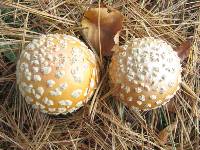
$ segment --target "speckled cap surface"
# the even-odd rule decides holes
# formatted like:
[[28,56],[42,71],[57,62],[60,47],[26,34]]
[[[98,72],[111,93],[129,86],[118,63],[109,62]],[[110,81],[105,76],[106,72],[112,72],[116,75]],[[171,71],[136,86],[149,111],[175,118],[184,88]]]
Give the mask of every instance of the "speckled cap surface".
[[176,92],[179,88],[179,84],[181,81],[181,68],[180,59],[175,51],[173,51],[172,47],[164,41],[160,39],[156,39],[151,37],[147,37],[145,38],[137,38],[127,44],[123,47],[121,51],[115,52],[112,58],[109,71],[111,86],[119,86],[119,91],[112,94],[118,99],[124,102],[127,106],[137,108],[143,110],[153,109],[165,104],[174,96]]
[[17,68],[16,72],[17,76],[17,84],[19,85],[19,89],[22,95],[29,104],[32,104],[33,108],[39,108],[42,112],[52,114],[63,114],[77,110],[79,108],[90,99],[97,85],[99,76],[99,70],[97,62],[95,56],[92,51],[89,50],[85,44],[78,39],[72,36],[61,34],[51,34],[47,35],[42,35],[39,39],[35,39],[30,43],[27,46],[24,51],[21,52],[20,58],[17,64]]

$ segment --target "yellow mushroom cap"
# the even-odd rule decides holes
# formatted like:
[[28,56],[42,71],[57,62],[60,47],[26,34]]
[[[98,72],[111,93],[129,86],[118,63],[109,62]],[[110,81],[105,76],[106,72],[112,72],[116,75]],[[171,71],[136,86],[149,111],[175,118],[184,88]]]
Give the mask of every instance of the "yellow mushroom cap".
[[35,39],[30,43],[27,46],[20,56],[17,66],[16,75],[17,73],[17,82],[19,86],[20,91],[22,95],[29,104],[32,104],[33,108],[39,108],[42,112],[52,114],[64,114],[70,112],[70,113],[76,110],[89,100],[97,86],[99,75],[99,67],[97,63],[96,58],[93,52],[89,50],[85,44],[75,37],[63,34],[51,34],[39,36],[39,39]]
[[112,94],[120,100],[124,102],[127,106],[137,108],[141,110],[147,110],[155,108],[165,104],[174,96],[176,92],[179,88],[179,84],[181,81],[181,68],[180,59],[175,51],[173,51],[172,47],[164,41],[160,39],[156,39],[151,37],[144,38],[137,38],[123,47],[121,51],[116,51],[113,56],[110,66],[109,72],[111,85],[118,87],[118,91]]

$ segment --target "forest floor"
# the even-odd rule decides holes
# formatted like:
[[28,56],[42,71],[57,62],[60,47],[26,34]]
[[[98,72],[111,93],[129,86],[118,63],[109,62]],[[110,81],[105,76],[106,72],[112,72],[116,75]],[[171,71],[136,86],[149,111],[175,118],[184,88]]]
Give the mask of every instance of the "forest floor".
[[51,116],[32,109],[24,100],[20,94],[16,84],[16,79],[15,75],[16,67],[16,63],[21,51],[33,39],[41,34],[56,33],[64,33],[74,35],[82,38],[80,22],[86,9],[99,4],[88,0],[0,0],[0,149],[7,150],[15,149],[34,150],[54,150],[58,149],[65,150],[127,150],[196,150],[200,150],[200,56],[200,10],[200,1],[196,0],[122,0],[108,0],[103,3],[111,8],[116,9],[122,13],[124,17],[122,30],[120,34],[120,45],[132,38],[149,36],[158,37],[163,39],[170,43],[172,47],[176,47],[189,40],[191,41],[191,45],[189,55],[182,63],[183,68],[181,88],[168,104],[157,109],[146,111],[141,111],[125,107],[123,104],[115,100],[111,95],[107,84],[109,80],[106,73],[108,66],[108,59],[103,59],[104,67],[101,80],[102,83],[92,100],[86,105],[76,112],[71,114],[65,115]]

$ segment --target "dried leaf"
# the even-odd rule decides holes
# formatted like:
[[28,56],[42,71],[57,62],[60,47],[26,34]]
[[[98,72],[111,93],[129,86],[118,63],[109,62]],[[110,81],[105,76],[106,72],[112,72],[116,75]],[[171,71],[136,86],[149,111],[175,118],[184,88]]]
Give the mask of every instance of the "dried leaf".
[[191,42],[192,41],[189,40],[185,41],[182,43],[177,47],[176,47],[175,51],[179,54],[178,55],[181,59],[182,60],[183,60],[189,56],[189,54],[191,47]]
[[176,107],[174,101],[169,101],[171,102],[168,102],[166,106],[168,111],[168,112],[172,113],[176,113]]
[[165,128],[159,132],[158,136],[162,143],[162,144],[166,144],[168,139],[168,138],[172,132],[172,131],[176,129],[178,121],[177,123],[177,121],[169,125]]
[[[112,54],[111,50],[115,44],[116,44],[119,42],[118,35],[119,37],[119,32],[122,28],[122,24],[123,18],[122,14],[118,11],[114,9],[110,10],[107,9],[109,8],[103,7],[99,8],[91,8],[87,11],[85,13],[83,18],[81,22],[83,28],[85,28],[83,31],[84,36],[85,36],[96,50],[100,53],[100,46],[99,41],[101,44],[101,52],[103,56],[109,56]],[[99,36],[100,37],[100,41],[99,38]],[[99,31],[100,28],[100,32]]]

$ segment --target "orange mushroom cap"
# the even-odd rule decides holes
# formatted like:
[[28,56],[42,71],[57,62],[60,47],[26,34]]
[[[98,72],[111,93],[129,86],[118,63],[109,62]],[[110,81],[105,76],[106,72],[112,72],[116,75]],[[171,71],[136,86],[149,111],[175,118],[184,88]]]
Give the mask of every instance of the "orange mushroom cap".
[[151,37],[145,38],[137,38],[130,42],[126,45],[120,51],[116,51],[112,58],[109,71],[110,78],[112,86],[118,86],[120,90],[112,94],[122,101],[128,106],[136,108],[143,110],[147,110],[155,108],[165,104],[174,96],[176,92],[179,88],[179,84],[181,81],[181,68],[180,59],[175,51],[173,51],[172,47],[164,41],[160,39],[156,39]]
[[64,114],[69,112],[71,113],[79,108],[90,99],[97,85],[99,77],[99,67],[95,56],[93,52],[89,50],[85,44],[75,37],[63,34],[50,34],[48,35],[42,35],[39,39],[35,39],[30,43],[27,46],[20,56],[17,66],[16,75],[17,73],[17,82],[19,86],[19,89],[22,95],[25,99],[27,103],[32,104],[33,108],[39,108],[42,112],[52,114]]

